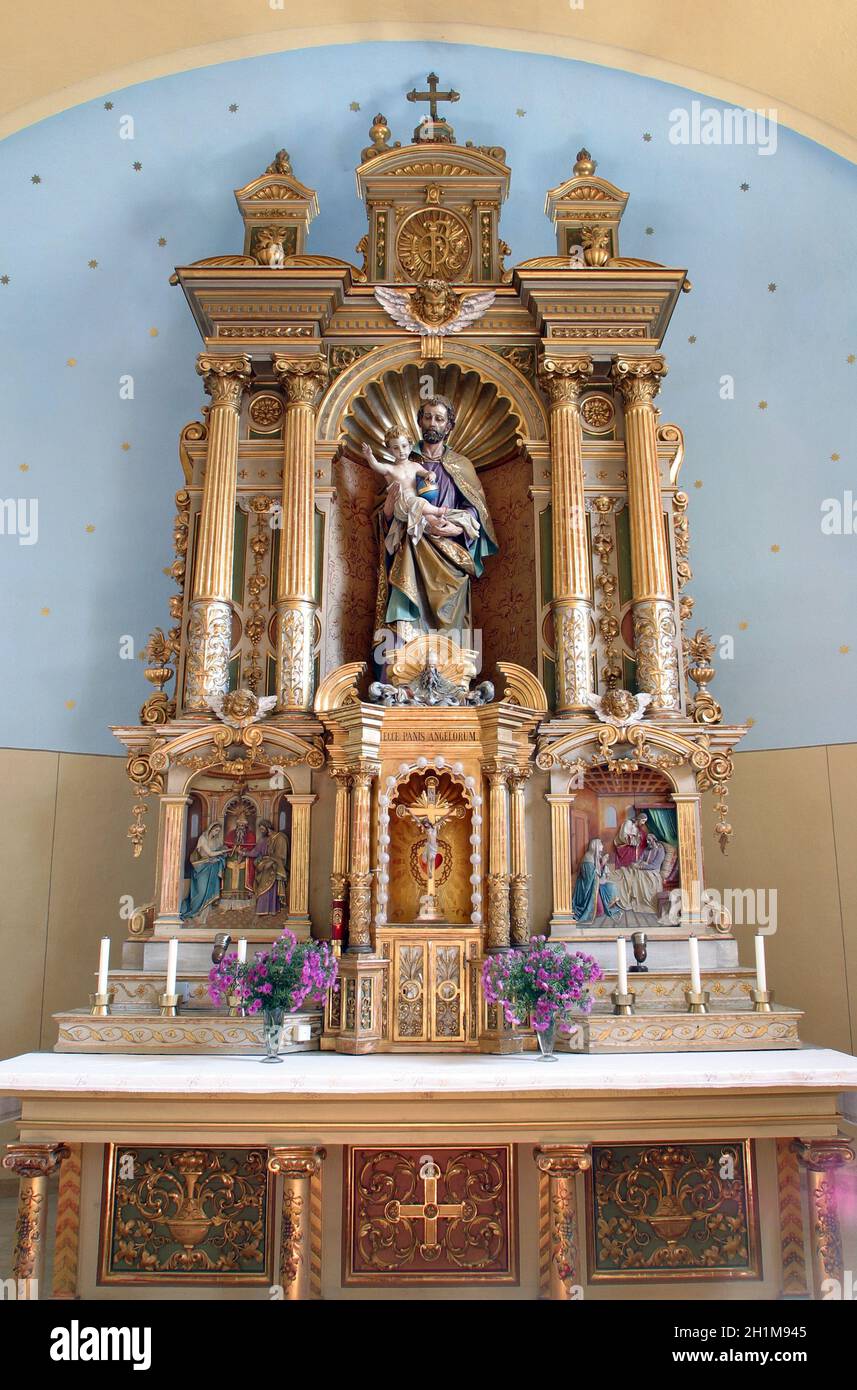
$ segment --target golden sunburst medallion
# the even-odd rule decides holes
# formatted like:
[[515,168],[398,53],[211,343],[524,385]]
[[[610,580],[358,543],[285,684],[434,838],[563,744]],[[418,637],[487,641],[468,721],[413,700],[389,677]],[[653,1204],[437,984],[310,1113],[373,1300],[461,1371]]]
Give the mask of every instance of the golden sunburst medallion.
[[455,280],[469,264],[471,255],[471,237],[467,225],[457,214],[439,207],[418,209],[406,218],[398,234],[396,245],[397,254],[401,267],[408,276],[418,281],[433,278]]

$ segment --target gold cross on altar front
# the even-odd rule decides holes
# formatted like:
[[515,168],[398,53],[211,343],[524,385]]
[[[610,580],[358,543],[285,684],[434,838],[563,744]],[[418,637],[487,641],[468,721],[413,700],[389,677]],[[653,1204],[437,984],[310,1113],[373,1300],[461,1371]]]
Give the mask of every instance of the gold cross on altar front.
[[435,73],[431,72],[427,77],[428,91],[418,92],[415,88],[407,94],[407,99],[412,102],[425,101],[430,102],[430,116],[433,121],[438,120],[437,102],[442,101],[457,102],[460,98],[460,94],[452,89],[441,93],[437,89],[439,78]]
[[424,1237],[420,1251],[427,1257],[436,1255],[440,1248],[437,1241],[437,1222],[443,1218],[460,1218],[472,1209],[472,1203],[437,1203],[437,1185],[441,1170],[427,1154],[423,1158],[420,1173],[424,1183],[424,1200],[422,1204],[393,1201],[389,1203],[386,1214],[390,1220],[395,1222],[403,1218],[424,1221]]

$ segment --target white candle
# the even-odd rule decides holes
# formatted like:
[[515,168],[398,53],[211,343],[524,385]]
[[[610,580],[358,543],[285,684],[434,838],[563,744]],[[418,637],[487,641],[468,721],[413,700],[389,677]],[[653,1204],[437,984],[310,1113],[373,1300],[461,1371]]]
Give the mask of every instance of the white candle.
[[177,954],[178,948],[178,942],[177,938],[170,938],[168,945],[167,974],[165,990],[165,994],[172,995],[176,993]]
[[110,937],[102,937],[100,943],[100,950],[97,985],[97,993],[102,995],[107,993],[108,987],[108,978],[110,943]]
[[619,994],[628,994],[627,964],[626,955],[626,940],[624,936],[619,936],[616,938],[617,960],[617,970],[618,978],[617,987]]
[[247,950],[247,939],[239,939],[237,945],[237,956],[238,964],[242,965],[246,964]]
[[702,992],[700,972],[698,939],[694,936],[690,936],[688,941],[690,956],[691,984],[692,991],[698,995]]
[[764,949],[764,937],[760,934],[755,935],[755,954],[757,985],[757,990],[761,992],[767,992],[765,952]]

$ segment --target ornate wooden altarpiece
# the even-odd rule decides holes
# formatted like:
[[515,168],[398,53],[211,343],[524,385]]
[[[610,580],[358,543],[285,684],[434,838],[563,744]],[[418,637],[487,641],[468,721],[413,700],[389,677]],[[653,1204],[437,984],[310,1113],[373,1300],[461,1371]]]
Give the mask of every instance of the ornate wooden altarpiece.
[[[245,230],[242,254],[214,256],[174,272],[204,340],[196,365],[209,402],[179,438],[184,482],[176,497],[173,625],[149,639],[146,676],[154,687],[136,725],[116,728],[136,796],[130,838],[140,854],[149,802],[158,807],[154,899],[135,913],[121,969],[111,972],[112,1009],[59,1014],[59,1052],[259,1052],[260,1024],[211,1007],[206,986],[212,944],[225,933],[263,944],[286,927],[339,943],[342,987],[319,1013],[292,1017],[283,1050],[513,1052],[536,1045],[528,1029],[508,1027],[481,995],[479,962],[542,931],[615,962],[615,938],[636,925],[649,936],[650,972],[634,975],[634,1013],[609,1008],[615,976],[597,984],[595,1008],[570,1045],[601,1052],[798,1046],[796,1010],[754,1010],[729,922],[705,897],[699,802],[713,790],[721,847],[730,839],[726,789],[743,726],[727,725],[710,690],[712,639],[685,631],[693,610],[681,428],[662,423],[656,401],[667,370],[660,348],[687,272],[620,255],[619,228],[628,195],[601,177],[586,150],[546,199],[557,251],[513,266],[498,224],[511,177],[503,149],[457,143],[430,76],[430,113],[403,146],[378,114],[356,173],[369,222],[355,264],[305,250],[317,194],[297,179],[285,150],[236,195]],[[398,1098],[389,1128],[392,1081],[345,1123],[332,1096],[331,1163],[342,1167],[341,1286],[518,1283],[518,1162],[536,1163],[539,1188],[519,1195],[538,1210],[539,1286],[544,1297],[573,1300],[589,1282],[762,1277],[753,1139],[775,1139],[783,1293],[803,1297],[808,1285],[798,1164],[808,1171],[813,1288],[843,1270],[830,1172],[854,1156],[814,1092],[804,1098],[810,1139],[792,1143],[792,1097],[756,1096],[757,1122],[740,1096],[697,1123],[705,1099],[680,1088],[650,1102],[620,1095],[615,1123],[605,1086],[580,1110],[550,1094],[504,1129],[501,1099]],[[324,1143],[288,1087],[243,1121],[200,1095],[157,1099],[127,1158],[106,1103],[80,1128],[47,1118],[28,1092],[21,1139],[3,1159],[22,1184],[15,1268],[26,1289],[43,1275],[47,1177],[62,1166],[53,1293],[64,1298],[95,1285],[252,1285],[271,1281],[276,1251],[282,1297],[319,1296],[322,1241]],[[443,465],[478,525],[468,556],[485,543],[483,576],[455,545],[459,626],[429,624],[391,606],[399,548],[421,545],[422,500],[390,514],[362,450],[384,458],[391,428],[416,441],[423,410],[450,411],[457,417]],[[713,1009],[684,1009],[688,933],[695,934]],[[168,938],[179,938],[178,1015],[159,1015]],[[92,1274],[91,1192],[101,1182],[98,1274]],[[537,881],[550,883],[550,910],[535,909]],[[681,1142],[659,1130],[671,1113]]]
[[[512,178],[502,148],[459,143],[435,99],[409,144],[393,142],[384,116],[376,116],[355,177],[369,219],[356,264],[305,249],[318,197],[296,177],[286,150],[235,195],[245,229],[242,254],[214,256],[174,272],[204,341],[196,366],[209,402],[179,438],[184,484],[176,496],[173,626],[151,636],[146,674],[154,687],[137,725],[118,728],[136,798],[130,837],[140,853],[150,797],[158,807],[155,898],[134,917],[124,967],[111,982],[122,1008],[155,1006],[168,937],[178,936],[187,1023],[170,1037],[193,1047],[192,1009],[206,1010],[208,951],[217,931],[263,943],[284,928],[330,936],[342,946],[340,990],[314,1025],[312,1044],[351,1053],[393,1048],[506,1050],[532,1044],[482,1003],[478,969],[485,953],[515,949],[535,931],[606,950],[618,932],[647,929],[653,973],[637,976],[638,1009],[660,997],[673,1011],[656,1022],[603,1022],[582,1046],[796,1045],[796,1014],[753,1014],[728,919],[705,910],[700,795],[714,790],[721,846],[730,838],[726,798],[734,748],[746,727],[726,724],[710,691],[712,640],[685,630],[692,613],[682,429],[662,422],[656,402],[667,368],[660,348],[677,301],[690,287],[685,270],[620,255],[619,229],[628,195],[603,178],[586,150],[544,203],[556,230],[556,252],[511,265],[498,221]],[[421,404],[440,397],[453,402],[456,485],[494,544],[463,585],[465,628],[388,615],[393,574],[384,552],[383,497],[362,453],[368,444],[382,459],[391,426],[415,441]],[[690,931],[700,937],[704,970],[717,966],[727,1020],[685,1019],[669,970]],[[128,1039],[117,1024],[63,1017],[60,1046],[120,1046]],[[585,897],[583,857],[610,832],[617,888]],[[648,877],[623,859],[622,844],[645,823],[664,863]],[[271,888],[260,894],[255,866],[264,833],[279,844]],[[529,900],[533,873],[551,878],[551,918],[535,920]],[[550,821],[550,841],[527,851],[535,811]],[[227,853],[223,882],[211,889],[206,855]]]

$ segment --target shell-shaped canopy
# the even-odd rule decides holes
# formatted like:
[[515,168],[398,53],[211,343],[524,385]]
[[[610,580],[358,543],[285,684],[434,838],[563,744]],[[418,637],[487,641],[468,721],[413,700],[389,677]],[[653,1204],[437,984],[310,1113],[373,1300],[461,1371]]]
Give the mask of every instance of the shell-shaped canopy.
[[[496,386],[471,370],[462,370],[456,363],[434,364],[430,373],[435,383],[429,395],[444,395],[452,401],[456,414],[456,425],[448,441],[453,449],[469,458],[478,470],[518,454],[521,422],[510,401],[499,393]],[[362,444],[368,442],[379,456],[384,456],[384,434],[393,426],[399,427],[414,441],[418,439],[417,413],[421,403],[426,397],[425,382],[430,367],[409,363],[401,370],[389,370],[379,380],[369,383],[362,393],[353,400],[344,424],[345,448],[355,457],[360,458]]]

